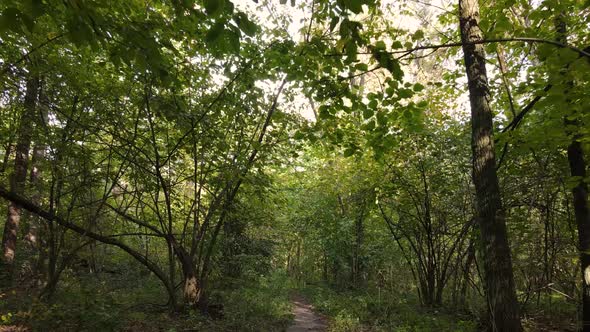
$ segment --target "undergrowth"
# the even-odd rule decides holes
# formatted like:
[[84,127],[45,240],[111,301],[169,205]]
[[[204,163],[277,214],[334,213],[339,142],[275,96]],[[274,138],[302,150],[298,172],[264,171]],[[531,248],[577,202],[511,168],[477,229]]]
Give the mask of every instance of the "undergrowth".
[[476,331],[477,324],[473,317],[447,313],[438,310],[421,308],[411,296],[400,297],[389,294],[382,294],[364,291],[337,291],[323,284],[305,286],[301,291],[313,304],[316,309],[330,318],[330,332],[339,332],[382,331],[414,332],[429,331],[446,331],[467,332]]
[[41,301],[37,299],[36,292],[25,289],[13,288],[0,293],[0,328],[19,329],[25,331],[139,331],[143,332],[160,331],[280,331],[285,329],[292,319],[289,297],[289,281],[283,276],[279,274],[266,277],[262,276],[254,280],[245,281],[240,287],[212,290],[211,297],[216,302],[222,304],[221,317],[206,317],[195,310],[172,314],[166,306],[166,298],[156,278],[138,275],[134,284],[124,281],[130,279],[118,275],[98,274],[84,276],[64,275],[60,287],[51,301]]

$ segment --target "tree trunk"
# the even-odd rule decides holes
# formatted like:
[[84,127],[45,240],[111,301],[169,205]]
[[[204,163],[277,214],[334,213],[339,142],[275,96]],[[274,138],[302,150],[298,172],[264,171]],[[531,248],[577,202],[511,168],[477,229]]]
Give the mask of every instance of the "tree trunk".
[[10,139],[5,148],[5,152],[2,164],[0,167],[0,173],[4,173],[7,167],[8,163],[10,159],[10,154],[11,156],[13,146],[12,139]]
[[[32,189],[31,199],[33,204],[41,206],[43,184],[42,186],[42,169],[47,147],[42,134],[47,128],[49,117],[47,106],[48,102],[41,82],[38,94],[38,112],[35,113],[35,125],[36,129],[35,144],[33,148],[32,154],[30,176],[30,185]],[[47,258],[47,241],[46,237],[47,229],[39,230],[45,226],[39,216],[32,214],[28,218],[28,230],[25,239],[33,250],[37,251],[37,258],[33,268],[35,276],[39,277],[38,281],[44,280],[46,271],[44,266]]]
[[182,266],[184,281],[184,288],[183,290],[184,300],[191,306],[195,305],[199,300],[201,295],[201,289],[198,282],[196,272],[192,261],[188,255],[185,255],[182,261]]
[[590,209],[588,203],[588,189],[587,185],[583,180],[586,175],[586,165],[583,154],[583,150],[580,142],[574,139],[568,147],[567,151],[570,168],[571,176],[581,179],[572,190],[574,210],[578,231],[580,259],[580,265],[583,277],[582,288],[582,309],[583,331],[590,331]]
[[352,278],[353,286],[358,289],[364,287],[364,280],[363,276],[364,272],[364,263],[362,259],[362,250],[364,239],[364,229],[365,207],[363,201],[363,205],[360,212],[355,221],[355,241],[353,251],[353,255]]
[[480,44],[472,44],[483,39],[479,24],[479,6],[477,0],[459,0],[461,38],[463,43],[464,60],[467,74],[471,108],[473,171],[473,177],[476,193],[476,209],[480,228],[484,263],[486,294],[489,310],[491,327],[493,331],[521,331],[518,302],[516,297],[510,250],[508,242],[504,211],[502,205],[496,169],[496,163],[494,150],[492,114],[489,103],[489,91],[486,72],[484,47]]
[[[34,120],[39,87],[39,79],[36,77],[32,77],[27,80],[24,104],[24,109],[20,121],[19,134],[15,152],[15,158],[14,171],[11,176],[10,181],[10,185],[11,191],[20,194],[24,192],[27,174],[28,160],[32,131],[31,125]],[[9,202],[8,209],[7,218],[4,229],[2,242],[3,250],[3,262],[5,265],[5,271],[12,274],[14,259],[16,251],[17,235],[20,222],[21,212],[21,208],[13,202]]]
[[[566,117],[564,121],[566,129],[572,140],[567,149],[567,153],[571,176],[578,180],[576,186],[572,188],[573,203],[574,213],[578,231],[578,235],[580,259],[580,264],[582,275],[582,331],[586,332],[590,332],[590,208],[588,202],[588,187],[585,181],[587,166],[584,157],[583,149],[579,132],[580,126],[579,120],[576,119],[578,115],[574,113],[574,119],[572,120]],[[567,45],[567,27],[562,13],[556,20],[556,28],[559,42]],[[566,82],[569,87],[573,86],[573,82]]]

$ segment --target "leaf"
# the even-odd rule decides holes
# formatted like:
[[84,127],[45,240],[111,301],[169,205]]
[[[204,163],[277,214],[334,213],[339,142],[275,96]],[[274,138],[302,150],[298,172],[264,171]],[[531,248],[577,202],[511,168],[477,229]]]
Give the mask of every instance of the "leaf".
[[4,10],[0,16],[0,33],[5,31],[18,29],[19,23],[19,18],[22,13],[17,8],[9,7]]
[[512,30],[512,25],[507,16],[501,15],[496,22],[494,29],[494,33],[500,34],[503,32]]
[[357,70],[365,72],[368,71],[368,65],[365,63],[359,63],[355,65],[355,69],[357,69]]
[[403,78],[403,74],[404,74],[397,59],[392,59],[390,62],[389,66],[387,69],[391,72],[393,77],[398,80],[400,80]]
[[424,32],[421,30],[417,30],[411,37],[413,41],[416,41],[424,39]]
[[332,18],[330,22],[329,29],[331,33],[335,28],[339,22],[339,17],[337,16],[332,17]]
[[206,13],[210,16],[216,16],[222,13],[225,1],[226,0],[204,0],[204,6]]
[[422,91],[425,87],[421,84],[420,83],[416,83],[415,85],[414,83],[413,90],[416,92],[418,92]]
[[240,37],[238,33],[234,31],[228,30],[226,30],[226,35],[229,42],[230,50],[231,52],[235,54],[239,54],[240,50]]
[[384,50],[386,49],[386,45],[384,41],[380,40],[375,43],[375,49],[378,50]]
[[294,134],[293,138],[297,140],[301,140],[301,139],[305,138],[305,134],[300,131],[298,131]]
[[384,127],[387,125],[388,119],[385,113],[383,112],[378,112],[377,115],[377,122],[380,126]]
[[236,16],[235,20],[238,25],[239,28],[247,35],[251,37],[255,35],[258,29],[258,27],[254,22],[250,21],[246,14],[245,14],[241,12],[236,15]]
[[398,96],[401,98],[411,98],[413,95],[414,94],[412,90],[403,88],[405,89],[399,89],[398,92]]
[[364,125],[363,124],[363,129],[367,131],[372,131],[375,127],[376,126],[375,121],[372,120],[370,121]]
[[224,24],[221,22],[216,22],[213,26],[207,33],[205,37],[205,42],[210,44],[218,40],[224,30]]
[[353,155],[355,153],[356,149],[354,147],[350,147],[344,150],[344,157],[349,157]]
[[362,11],[362,4],[360,0],[344,0],[344,4],[346,8],[352,11],[353,13],[358,14]]
[[392,44],[392,48],[395,49],[399,49],[403,48],[403,46],[401,42],[399,41],[394,41]]
[[356,60],[357,56],[357,45],[352,40],[348,40],[348,41],[345,45],[345,50],[347,55],[346,62],[349,63],[350,63]]
[[319,118],[322,119],[328,119],[333,117],[334,116],[330,113],[329,108],[327,105],[321,105],[319,109]]
[[76,22],[72,21],[69,26],[70,38],[76,45],[81,45],[92,41],[94,36],[92,30],[86,23],[82,22]]
[[169,40],[164,39],[160,41],[161,45],[175,53],[175,54],[180,56],[180,53],[173,45]]
[[369,108],[367,108],[363,110],[363,117],[364,119],[368,119],[372,117],[374,114],[374,113],[373,109]]

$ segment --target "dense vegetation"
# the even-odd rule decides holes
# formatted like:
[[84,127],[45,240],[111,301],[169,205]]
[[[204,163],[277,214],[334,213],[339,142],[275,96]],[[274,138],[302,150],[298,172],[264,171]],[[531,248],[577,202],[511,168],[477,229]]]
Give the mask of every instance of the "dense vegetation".
[[590,331],[590,216],[587,155],[590,145],[590,0],[308,0],[304,1],[156,0],[2,0],[0,6],[0,215],[5,216],[0,271],[0,330],[65,331],[182,331],[280,331],[292,324],[291,298],[306,297],[329,321],[331,331]]

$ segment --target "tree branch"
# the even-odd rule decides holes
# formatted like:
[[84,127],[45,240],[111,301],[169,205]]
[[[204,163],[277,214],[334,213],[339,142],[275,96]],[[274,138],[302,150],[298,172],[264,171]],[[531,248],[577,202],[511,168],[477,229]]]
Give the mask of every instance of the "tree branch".
[[[443,48],[460,47],[464,45],[489,44],[493,43],[516,42],[539,43],[549,44],[563,48],[568,48],[576,52],[580,55],[590,59],[590,50],[581,49],[574,46],[568,45],[552,40],[548,40],[540,38],[524,37],[514,37],[512,38],[502,38],[468,42],[458,42],[443,44],[418,46],[413,48],[402,50],[387,52],[385,53],[392,54],[411,53],[415,51],[422,50],[433,49],[435,50]],[[326,56],[344,56],[344,53],[333,53],[331,54],[326,54]],[[356,54],[373,54],[370,52],[360,52]]]
[[93,239],[103,243],[113,245],[121,249],[126,252],[151,271],[161,280],[166,287],[170,290],[171,285],[163,271],[154,263],[135,250],[123,243],[110,237],[95,233],[68,221],[58,216],[51,212],[49,212],[34,204],[25,198],[9,190],[0,185],[0,196],[9,201],[14,203],[28,211],[43,218],[48,221],[56,223],[79,234]]

